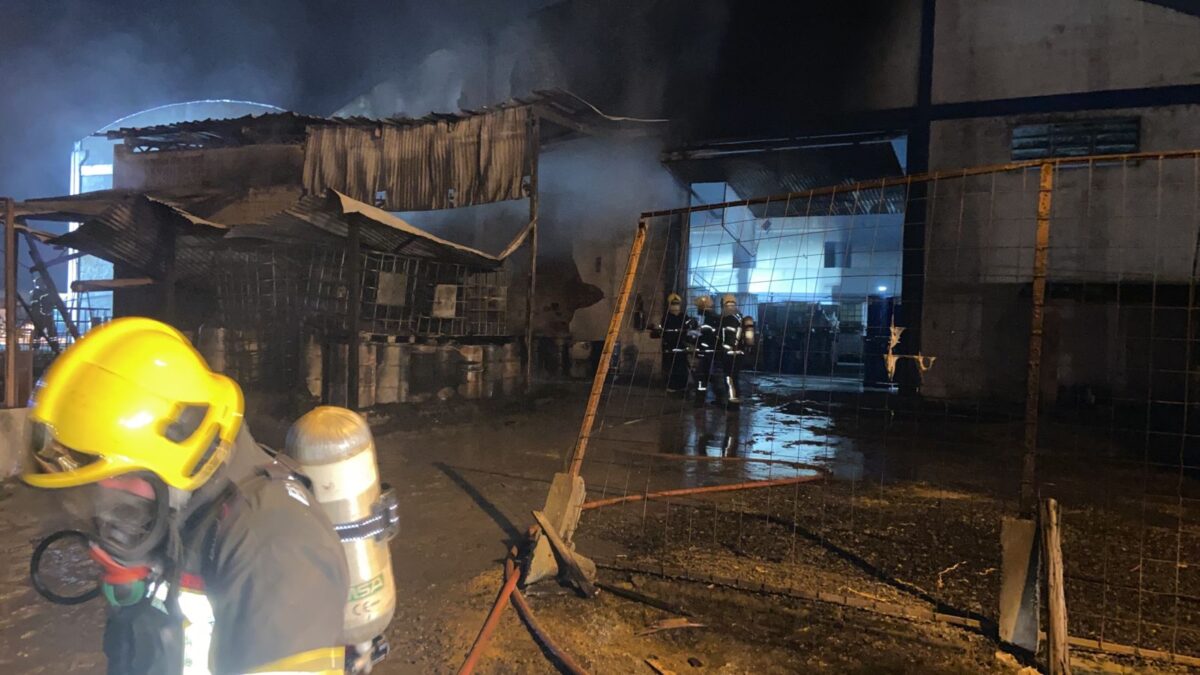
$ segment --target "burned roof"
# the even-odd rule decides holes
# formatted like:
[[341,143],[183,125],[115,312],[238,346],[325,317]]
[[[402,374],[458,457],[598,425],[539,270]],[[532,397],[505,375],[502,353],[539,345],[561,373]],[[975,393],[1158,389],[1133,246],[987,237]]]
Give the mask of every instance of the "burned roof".
[[529,97],[517,98],[492,106],[453,113],[434,113],[415,118],[322,117],[286,112],[251,115],[230,119],[210,119],[174,123],[141,128],[118,128],[98,134],[112,140],[123,140],[127,146],[146,151],[193,148],[224,147],[265,143],[301,143],[305,141],[309,127],[350,127],[361,128],[410,127],[463,120],[514,108],[529,107],[542,122],[540,133],[542,143],[577,134],[630,136],[650,133],[661,127],[665,120],[637,120],[607,115],[577,96],[561,90],[539,90]]

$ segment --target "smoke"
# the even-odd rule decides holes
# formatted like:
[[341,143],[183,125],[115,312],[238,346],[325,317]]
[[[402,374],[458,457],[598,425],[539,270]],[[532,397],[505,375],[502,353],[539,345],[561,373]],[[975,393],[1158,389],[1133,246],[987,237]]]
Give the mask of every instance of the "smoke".
[[0,34],[0,193],[24,199],[68,192],[69,156],[73,142],[119,118],[158,105],[196,99],[227,98],[257,101],[312,114],[327,115],[357,95],[393,77],[447,43],[473,39],[544,4],[546,0],[497,3],[486,0],[453,0],[441,3],[380,1],[331,2],[324,0],[212,0],[208,2],[49,0],[6,3]]

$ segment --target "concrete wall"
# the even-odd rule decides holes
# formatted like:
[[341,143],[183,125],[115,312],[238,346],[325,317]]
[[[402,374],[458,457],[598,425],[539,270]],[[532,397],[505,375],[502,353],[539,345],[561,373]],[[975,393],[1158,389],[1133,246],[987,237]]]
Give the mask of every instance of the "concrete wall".
[[1200,19],[1137,0],[938,0],[936,10],[933,97],[934,103],[994,99],[1075,92],[1200,83]]
[[[1119,395],[1141,395],[1146,391],[1148,340],[1179,332],[1172,309],[1179,304],[1175,293],[1191,279],[1197,228],[1194,207],[1198,192],[1196,163],[1190,158],[1102,164],[1056,171],[1047,275],[1052,287],[1078,289],[1048,300],[1043,376],[1046,399],[1077,386]],[[1036,225],[1038,176],[1037,169],[942,180],[930,188],[926,245],[926,288],[922,341],[923,351],[940,359],[926,377],[924,392],[932,396],[1016,399],[1024,395],[1030,304]],[[1200,106],[1172,106],[1043,116],[982,118],[939,122],[933,125],[930,158],[933,171],[1008,162],[1012,129],[1016,124],[1089,117],[1140,116],[1143,151],[1200,148]],[[1176,384],[1155,381],[1156,392]]]

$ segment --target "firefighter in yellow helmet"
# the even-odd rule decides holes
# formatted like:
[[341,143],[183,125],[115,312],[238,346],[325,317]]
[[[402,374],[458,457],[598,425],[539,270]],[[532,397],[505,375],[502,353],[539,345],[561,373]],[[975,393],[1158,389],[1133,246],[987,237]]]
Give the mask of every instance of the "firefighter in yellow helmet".
[[104,594],[111,605],[103,642],[111,673],[343,673],[347,667],[343,642],[343,609],[348,593],[346,560],[335,530],[300,475],[262,450],[252,439],[243,421],[243,395],[233,380],[213,372],[183,335],[165,324],[145,318],[125,318],[94,329],[54,361],[34,395],[32,406],[33,470],[22,477],[33,487],[69,490],[84,498],[92,516],[91,551],[104,571]]
[[651,338],[661,339],[661,371],[666,381],[666,390],[671,393],[684,393],[687,387],[689,376],[689,369],[687,343],[687,334],[698,327],[697,322],[683,311],[681,295],[670,293],[667,298],[667,308],[661,322],[651,328]]
[[739,314],[736,296],[732,294],[725,294],[722,299],[722,312],[717,339],[718,345],[715,362],[723,377],[725,388],[725,403],[732,408],[741,404],[739,375],[748,354],[755,344],[755,328],[753,318]]

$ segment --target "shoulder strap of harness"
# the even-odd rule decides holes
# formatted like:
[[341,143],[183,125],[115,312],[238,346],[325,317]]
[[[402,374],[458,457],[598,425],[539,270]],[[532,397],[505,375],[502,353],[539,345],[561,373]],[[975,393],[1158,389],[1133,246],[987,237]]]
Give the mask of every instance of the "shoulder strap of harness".
[[300,468],[293,459],[282,454],[277,454],[271,462],[257,467],[255,474],[265,476],[272,480],[295,480],[301,483],[311,492],[313,486],[312,481]]

